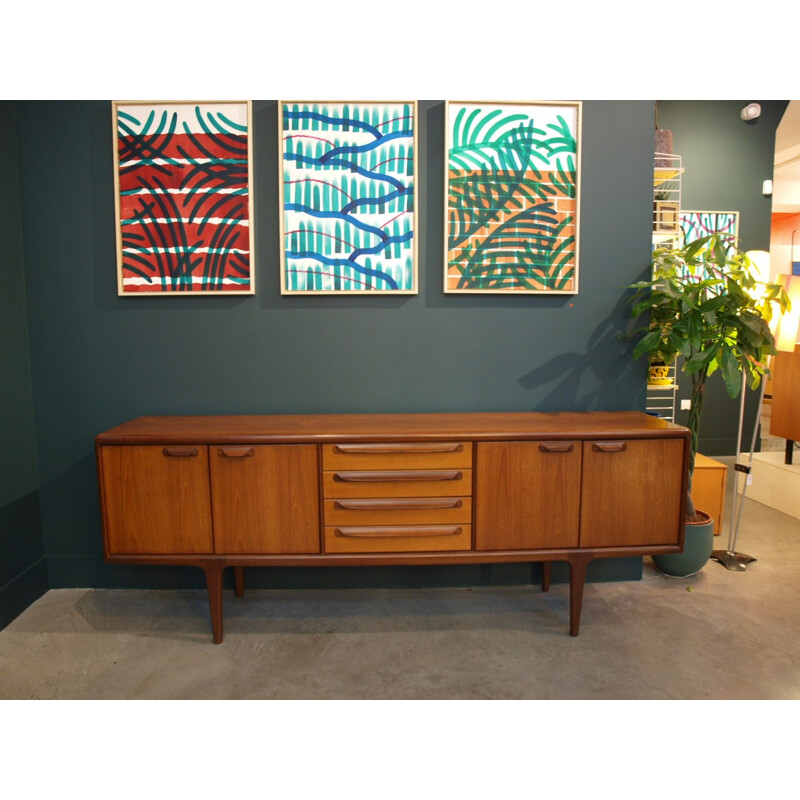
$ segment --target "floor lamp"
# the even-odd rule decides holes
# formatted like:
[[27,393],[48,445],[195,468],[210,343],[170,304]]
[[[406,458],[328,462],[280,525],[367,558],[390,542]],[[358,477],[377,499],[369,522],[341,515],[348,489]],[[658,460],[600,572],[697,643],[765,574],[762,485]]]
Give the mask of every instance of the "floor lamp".
[[[753,557],[736,551],[735,548],[746,492],[752,469],[753,456],[760,423],[760,419],[766,385],[766,378],[762,379],[747,465],[739,463],[740,448],[745,407],[746,370],[743,365],[739,423],[736,445],[736,462],[734,466],[735,471],[743,473],[747,476],[737,505],[737,489],[735,476],[729,527],[729,538],[727,550],[716,550],[711,552],[711,558],[724,565],[727,569],[737,571],[746,571],[747,564],[757,560]],[[783,314],[777,313],[773,319],[770,327],[775,339],[777,351],[793,352],[800,327],[800,276],[790,275],[778,275],[776,280],[786,291],[790,298],[791,308]],[[766,364],[769,368],[772,356]]]

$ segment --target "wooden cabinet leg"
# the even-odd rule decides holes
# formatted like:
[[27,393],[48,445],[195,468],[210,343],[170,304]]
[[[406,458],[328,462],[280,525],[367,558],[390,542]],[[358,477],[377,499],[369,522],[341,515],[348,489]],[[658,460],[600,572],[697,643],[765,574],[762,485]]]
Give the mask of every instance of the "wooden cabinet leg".
[[242,597],[244,592],[244,566],[234,566],[233,569],[234,578],[235,594],[238,597]]
[[211,561],[202,566],[205,572],[209,603],[210,613],[214,643],[221,643],[223,639],[223,602],[222,589],[223,567],[219,562]]
[[542,562],[541,588],[543,592],[548,592],[550,588],[552,573],[552,562],[550,561]]
[[591,556],[586,553],[576,553],[569,556],[568,560],[570,572],[570,636],[578,636],[579,630],[582,602],[587,569]]

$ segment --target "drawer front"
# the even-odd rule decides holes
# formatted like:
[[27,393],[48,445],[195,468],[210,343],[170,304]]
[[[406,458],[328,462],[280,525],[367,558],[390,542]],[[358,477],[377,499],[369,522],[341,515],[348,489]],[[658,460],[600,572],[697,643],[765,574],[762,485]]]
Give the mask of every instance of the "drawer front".
[[323,470],[387,470],[463,468],[472,469],[472,442],[451,441],[444,442],[374,443],[342,443],[323,446]]
[[472,501],[470,497],[460,497],[404,498],[351,498],[325,499],[324,512],[325,525],[433,525],[451,523],[471,523],[472,515]]
[[465,551],[471,548],[471,524],[446,524],[444,525],[374,526],[329,526],[325,528],[325,553],[386,553],[409,552],[450,551]]
[[323,472],[323,490],[325,498],[414,497],[470,496],[472,492],[472,470],[452,468],[432,470],[333,470]]

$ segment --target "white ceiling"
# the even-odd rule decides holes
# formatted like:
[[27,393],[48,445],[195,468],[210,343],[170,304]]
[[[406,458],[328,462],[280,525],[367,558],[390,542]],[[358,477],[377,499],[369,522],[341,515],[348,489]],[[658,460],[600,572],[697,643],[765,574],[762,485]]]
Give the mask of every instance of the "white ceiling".
[[772,213],[800,213],[800,101],[792,100],[789,104],[776,132],[772,206]]

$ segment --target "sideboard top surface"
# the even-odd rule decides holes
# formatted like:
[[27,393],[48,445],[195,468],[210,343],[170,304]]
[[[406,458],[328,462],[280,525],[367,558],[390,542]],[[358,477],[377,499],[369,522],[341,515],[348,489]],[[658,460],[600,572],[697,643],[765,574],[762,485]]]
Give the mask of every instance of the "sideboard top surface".
[[100,445],[112,445],[206,443],[212,444],[259,443],[422,441],[451,439],[492,440],[602,439],[627,438],[682,438],[690,436],[688,429],[640,411],[598,412],[486,412],[464,413],[375,414],[231,415],[205,416],[142,416],[99,434],[95,441]]

